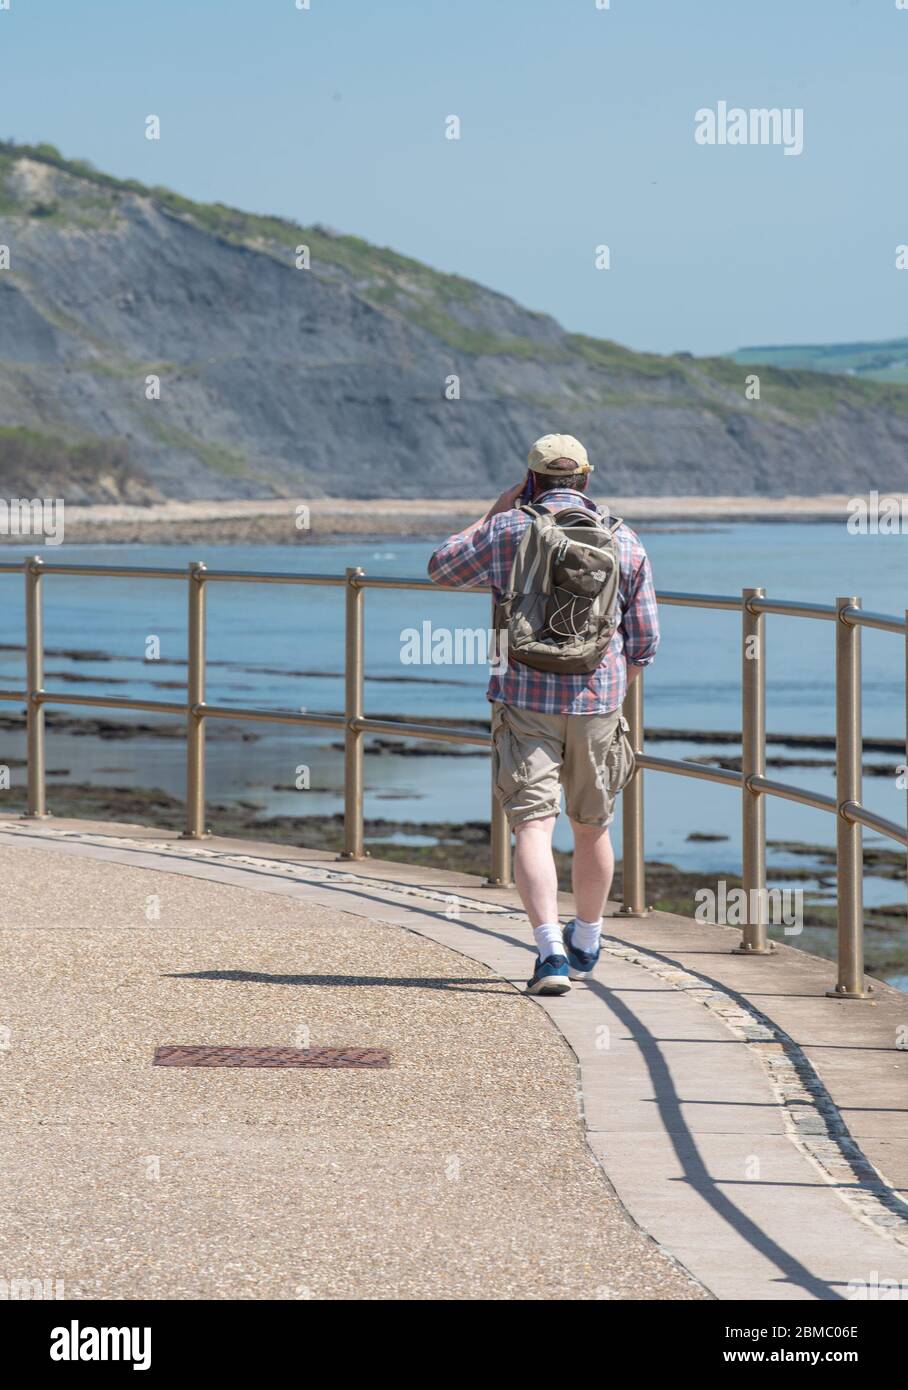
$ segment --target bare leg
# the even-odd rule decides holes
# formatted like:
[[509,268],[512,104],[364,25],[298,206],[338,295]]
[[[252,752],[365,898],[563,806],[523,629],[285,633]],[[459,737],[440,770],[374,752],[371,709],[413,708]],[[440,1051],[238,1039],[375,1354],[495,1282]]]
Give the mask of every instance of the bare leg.
[[557,887],[557,874],[551,848],[552,836],[557,817],[530,819],[515,828],[514,875],[517,889],[532,926],[558,923]]
[[574,850],[572,868],[572,882],[576,915],[584,921],[592,923],[600,919],[610,889],[614,870],[614,853],[607,827],[588,825],[571,821],[574,838]]

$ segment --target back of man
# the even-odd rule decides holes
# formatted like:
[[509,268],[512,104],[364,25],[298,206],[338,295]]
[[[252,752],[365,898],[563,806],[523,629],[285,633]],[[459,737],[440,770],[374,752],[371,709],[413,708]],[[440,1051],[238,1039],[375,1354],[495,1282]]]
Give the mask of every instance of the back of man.
[[[659,636],[655,594],[648,556],[632,529],[612,523],[619,568],[617,625],[599,664],[587,671],[542,670],[514,659],[513,648],[491,677],[487,694],[492,704],[493,761],[496,790],[515,836],[515,880],[533,928],[539,954],[530,993],[566,993],[573,979],[588,976],[598,958],[602,910],[610,888],[614,862],[608,829],[614,814],[616,797],[633,771],[633,757],[619,712],[628,684],[654,658]],[[429,574],[435,581],[462,587],[490,584],[497,603],[508,586],[517,549],[534,518],[520,507],[521,497],[554,513],[582,507],[594,515],[597,509],[585,494],[592,468],[583,445],[569,435],[548,435],[530,449],[528,478],[503,494],[484,517],[440,545],[429,561]],[[574,835],[572,874],[576,914],[563,933],[557,913],[557,877],[551,847],[552,832],[560,810],[562,788]]]

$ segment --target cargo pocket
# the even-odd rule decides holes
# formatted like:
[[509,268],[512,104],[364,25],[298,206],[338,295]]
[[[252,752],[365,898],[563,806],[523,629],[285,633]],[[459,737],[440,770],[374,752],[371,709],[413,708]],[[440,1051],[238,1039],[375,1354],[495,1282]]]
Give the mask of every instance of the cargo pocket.
[[621,715],[605,757],[605,773],[606,789],[611,797],[615,797],[624,787],[633,775],[636,764],[635,756],[628,732],[629,727],[625,718]]
[[503,710],[498,706],[493,706],[491,725],[494,784],[498,799],[505,807],[526,780],[526,766],[520,755],[518,743],[508,724]]

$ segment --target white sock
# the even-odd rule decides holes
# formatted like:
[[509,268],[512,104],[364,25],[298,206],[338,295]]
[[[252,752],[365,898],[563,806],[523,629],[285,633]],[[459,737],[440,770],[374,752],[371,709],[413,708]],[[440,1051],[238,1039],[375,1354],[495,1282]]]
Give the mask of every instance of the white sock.
[[533,929],[536,944],[540,959],[543,961],[551,955],[558,955],[562,956],[565,954],[561,924],[556,922],[551,924],[545,923]]
[[587,952],[594,952],[599,950],[601,930],[601,917],[595,922],[587,922],[575,916],[574,921],[573,943],[580,950]]

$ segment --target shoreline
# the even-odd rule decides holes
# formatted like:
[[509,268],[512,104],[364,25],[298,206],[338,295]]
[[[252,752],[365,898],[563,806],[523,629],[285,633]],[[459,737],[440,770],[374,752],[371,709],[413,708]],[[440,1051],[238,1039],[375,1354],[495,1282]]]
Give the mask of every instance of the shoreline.
[[[65,543],[79,545],[106,544],[184,544],[204,541],[220,544],[336,544],[352,537],[418,539],[450,535],[486,512],[491,499],[406,499],[274,498],[260,499],[166,501],[143,506],[123,503],[71,504],[64,509]],[[652,496],[593,499],[632,525],[673,529],[747,521],[769,523],[847,523],[851,498],[844,494],[823,494],[812,497]],[[46,544],[40,536],[2,534],[0,545]]]

